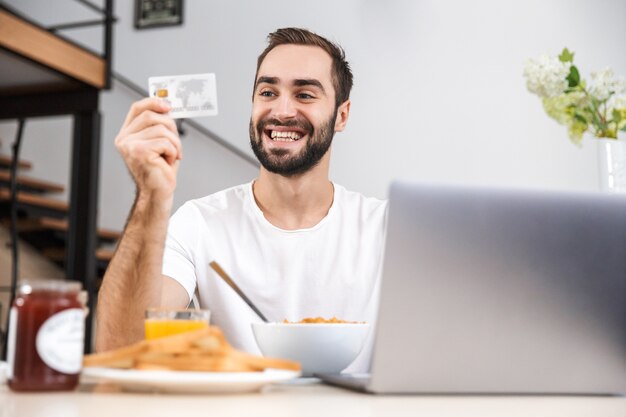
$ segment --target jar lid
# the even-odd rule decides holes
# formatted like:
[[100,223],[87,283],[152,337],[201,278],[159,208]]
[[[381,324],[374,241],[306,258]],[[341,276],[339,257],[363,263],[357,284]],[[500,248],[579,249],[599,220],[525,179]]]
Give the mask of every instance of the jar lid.
[[82,288],[82,283],[75,281],[68,281],[49,279],[51,280],[22,280],[18,286],[18,291],[22,294],[29,294],[35,291],[44,291],[67,292],[79,292]]

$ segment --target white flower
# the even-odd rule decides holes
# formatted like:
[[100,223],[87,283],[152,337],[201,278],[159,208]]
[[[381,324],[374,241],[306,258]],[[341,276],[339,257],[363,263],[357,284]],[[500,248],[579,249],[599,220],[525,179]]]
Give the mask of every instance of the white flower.
[[606,107],[608,115],[612,114],[613,110],[618,109],[616,110],[626,109],[626,94],[622,94],[618,95],[613,95],[606,103]]
[[573,62],[574,53],[565,48],[557,58],[543,55],[537,59],[528,61],[524,69],[528,90],[540,96],[545,110],[548,115],[567,127],[570,137],[574,143],[579,144],[585,133],[589,132],[598,138],[609,138],[616,139],[620,131],[626,130],[626,84],[622,77],[618,78],[614,76],[613,71],[609,68],[593,73],[591,81],[588,85],[580,74]]
[[620,95],[626,93],[626,85],[624,82],[623,78],[615,78],[612,69],[606,68],[600,71],[591,73],[591,86],[588,88],[591,95],[600,100],[606,100],[613,94]]
[[530,92],[534,93],[543,98],[553,97],[563,93],[568,86],[567,77],[570,71],[571,62],[562,62],[556,57],[552,57],[547,55],[543,55],[536,59],[529,59],[526,64],[524,70],[524,75],[527,80],[527,87]]

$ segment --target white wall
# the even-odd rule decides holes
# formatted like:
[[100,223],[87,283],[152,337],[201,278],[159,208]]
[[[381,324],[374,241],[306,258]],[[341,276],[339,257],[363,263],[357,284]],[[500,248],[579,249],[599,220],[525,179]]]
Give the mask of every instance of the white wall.
[[[201,72],[217,73],[220,116],[197,120],[250,155],[247,130],[256,57],[264,47],[266,34],[281,26],[307,27],[343,45],[355,75],[351,118],[346,131],[336,136],[333,151],[331,179],[368,195],[384,197],[390,180],[397,177],[429,181],[563,189],[598,190],[595,142],[587,140],[581,149],[569,143],[565,129],[544,115],[539,99],[526,91],[522,73],[525,60],[543,53],[557,54],[565,46],[576,52],[575,62],[586,79],[591,71],[609,66],[622,76],[626,75],[626,56],[624,52],[626,4],[624,0],[527,0],[523,2],[491,0],[390,0],[349,0],[185,1],[185,24],[181,27],[136,31],[132,25],[133,2],[117,0],[114,68],[143,87],[149,76]],[[130,103],[138,97],[117,84],[112,91],[103,94],[101,104],[103,119],[99,225],[121,229],[133,198],[133,185],[112,143]],[[252,179],[257,170],[191,130],[183,140],[185,156],[180,173],[176,203]],[[59,169],[59,161],[69,161],[70,123],[69,118],[28,122],[23,153],[48,178],[67,183],[68,168]],[[71,1],[11,0],[15,7],[48,24],[92,15]],[[97,29],[64,32],[98,49],[101,42]],[[9,123],[0,123],[0,136],[5,138],[2,151],[6,153],[16,127]]]

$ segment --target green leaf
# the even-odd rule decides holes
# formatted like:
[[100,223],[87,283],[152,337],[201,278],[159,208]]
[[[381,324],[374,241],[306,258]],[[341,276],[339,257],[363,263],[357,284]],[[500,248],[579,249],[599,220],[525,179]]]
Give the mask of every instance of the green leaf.
[[574,113],[573,117],[578,121],[585,124],[588,124],[588,122],[586,118],[581,114],[577,112],[575,113]]
[[567,79],[569,87],[575,87],[579,85],[580,81],[580,75],[578,69],[573,65],[570,67],[570,71],[567,77]]
[[574,54],[574,53],[570,51],[566,48],[564,48],[562,52],[559,56],[559,60],[562,62],[573,62]]

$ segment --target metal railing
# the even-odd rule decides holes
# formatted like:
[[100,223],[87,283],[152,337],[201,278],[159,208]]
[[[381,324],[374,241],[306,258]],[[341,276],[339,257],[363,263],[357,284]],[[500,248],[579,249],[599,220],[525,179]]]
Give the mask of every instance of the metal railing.
[[105,0],[105,7],[101,8],[87,0],[74,0],[81,4],[103,16],[103,18],[94,20],[78,21],[48,26],[46,29],[54,33],[63,30],[88,27],[91,26],[103,25],[104,34],[103,39],[103,51],[101,55],[105,63],[105,84],[104,89],[111,89],[112,63],[112,27],[113,23],[117,22],[117,18],[113,16],[113,4],[114,0]]
[[[117,22],[117,18],[113,14],[114,0],[105,0],[105,7],[101,8],[87,0],[73,0],[78,3],[103,16],[102,19],[79,21],[46,26],[40,22],[36,22],[26,16],[12,5],[7,4],[5,1],[0,0],[0,8],[4,9],[17,16],[21,19],[54,34],[65,41],[70,43],[92,54],[100,56],[103,60],[105,64],[105,80],[104,89],[110,89],[111,83],[112,61],[113,23]],[[58,33],[63,30],[93,26],[103,25],[103,43],[102,52],[98,52],[79,44],[71,39]]]
[[[112,61],[112,25],[118,20],[113,14],[113,6],[114,0],[106,0],[104,9],[88,0],[73,0],[104,17],[100,19],[68,22],[45,27],[49,31],[69,42],[77,43],[58,33],[62,31],[99,25],[103,25],[104,33],[103,52],[99,53],[89,49],[81,45],[76,45],[83,49],[87,50],[91,53],[101,56],[105,62],[105,89],[110,89],[112,86],[112,80],[114,79],[141,97],[148,97],[148,92],[129,79],[113,70]],[[256,168],[260,166],[257,160],[225,139],[193,120],[187,119],[180,119],[177,122],[180,134],[184,135],[184,126],[188,126],[204,136],[215,142],[222,147]],[[4,2],[0,0],[0,5],[14,13],[19,14]],[[19,16],[25,19],[27,19],[23,16]]]
[[[52,32],[76,28],[82,28],[97,25],[104,25],[104,43],[102,56],[106,63],[106,85],[105,89],[111,89],[111,80],[114,79],[132,91],[142,97],[149,97],[148,92],[132,81],[112,69],[112,58],[111,54],[112,42],[112,24],[118,20],[113,15],[113,0],[105,0],[105,7],[101,8],[87,0],[73,0],[104,16],[103,19],[96,20],[78,21],[50,26],[46,28]],[[199,133],[215,142],[222,147],[257,168],[260,166],[257,160],[207,128],[192,120],[186,119],[178,119],[177,124],[180,134],[184,135],[184,125],[189,126]]]

